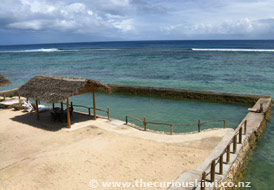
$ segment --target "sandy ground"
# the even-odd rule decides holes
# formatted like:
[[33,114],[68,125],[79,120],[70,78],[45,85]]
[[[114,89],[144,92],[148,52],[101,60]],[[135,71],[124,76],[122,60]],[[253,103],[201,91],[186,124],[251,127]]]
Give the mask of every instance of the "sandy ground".
[[[167,182],[175,180],[183,171],[196,168],[209,154],[228,130],[219,130],[187,135],[172,135],[154,134],[137,130],[123,125],[116,120],[109,122],[103,119],[91,120],[83,119],[80,124],[74,124],[74,128],[69,130],[64,128],[59,129],[66,124],[50,121],[49,113],[41,114],[41,121],[36,121],[34,114],[23,113],[20,111],[4,110],[0,110],[0,189],[18,189],[22,190],[35,189],[103,189],[101,181],[134,182],[141,179],[144,182]],[[93,188],[89,187],[89,181],[95,178],[98,182],[98,188]],[[148,189],[146,188],[131,188],[125,188],[126,189]],[[106,189],[123,189],[111,187]],[[73,121],[78,121],[76,116]]]

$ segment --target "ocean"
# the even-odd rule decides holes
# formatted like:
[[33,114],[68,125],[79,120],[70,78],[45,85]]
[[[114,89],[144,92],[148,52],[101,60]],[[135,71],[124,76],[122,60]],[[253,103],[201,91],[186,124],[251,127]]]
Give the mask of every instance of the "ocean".
[[[190,40],[188,41],[148,41],[114,42],[74,43],[0,46],[0,73],[8,77],[13,83],[7,87],[1,88],[1,90],[16,88],[23,84],[34,75],[47,75],[70,76],[88,78],[102,81],[106,83],[132,85],[165,87],[247,94],[268,95],[274,97],[274,41],[269,40],[245,41],[237,40]],[[104,109],[110,107],[112,117],[124,120],[124,115],[130,115],[141,118],[145,117],[149,120],[172,123],[192,123],[198,120],[226,119],[229,127],[235,128],[247,111],[247,105],[224,104],[186,100],[178,100],[118,95],[109,95],[97,93],[96,100],[97,106]],[[274,139],[273,121],[273,115],[268,123],[262,138],[251,155],[244,176],[244,180],[251,181],[253,189],[270,189],[274,176],[274,151],[271,146]],[[91,98],[88,94],[71,99],[78,104],[91,105]],[[186,132],[196,130],[192,128],[174,128],[174,132]],[[149,126],[147,127],[157,130],[169,130],[164,128]],[[204,126],[208,128],[213,126]]]

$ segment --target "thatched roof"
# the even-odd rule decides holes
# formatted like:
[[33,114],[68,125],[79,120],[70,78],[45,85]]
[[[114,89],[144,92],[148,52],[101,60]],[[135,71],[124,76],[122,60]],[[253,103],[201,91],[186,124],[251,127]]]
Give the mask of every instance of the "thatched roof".
[[7,85],[12,83],[7,79],[7,78],[0,74],[0,86],[6,86]]
[[105,91],[110,92],[110,88],[105,84],[95,80],[79,78],[65,77],[52,76],[48,76],[38,75],[29,80],[27,83],[20,87],[18,92],[20,96],[31,98],[43,101],[50,103],[58,102],[62,102],[68,97],[75,93],[86,90],[97,89]]

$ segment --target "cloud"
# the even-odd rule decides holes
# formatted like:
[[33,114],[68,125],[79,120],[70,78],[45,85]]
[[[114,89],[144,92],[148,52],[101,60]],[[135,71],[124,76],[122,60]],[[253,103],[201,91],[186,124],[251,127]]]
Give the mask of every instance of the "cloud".
[[60,38],[73,35],[77,42],[77,33],[80,39],[84,34],[88,38],[109,39],[115,40],[119,39],[130,40],[153,39],[191,39],[202,38],[206,39],[211,38],[266,38],[273,37],[274,31],[274,0],[225,0],[221,1],[215,0],[208,1],[204,0],[190,1],[172,0],[174,1],[160,0],[72,0],[61,0],[57,1],[47,0],[2,0],[0,8],[0,35],[5,33],[9,37],[12,33],[29,32],[35,32],[44,36],[49,35],[46,39],[50,39],[52,35],[56,35],[52,39]]
[[[120,30],[124,32],[132,30],[132,19],[125,17],[110,17],[111,14],[103,12],[99,10],[93,10],[83,3],[78,2],[76,3],[66,4],[66,1],[60,2],[53,4],[54,3],[49,1],[27,0],[22,0],[17,2],[21,6],[17,8],[10,12],[6,12],[6,14],[1,15],[1,19],[5,19],[9,17],[9,15],[13,15],[10,23],[6,24],[4,27],[9,28],[27,30],[54,30],[59,31],[70,30],[81,31],[84,27],[87,32],[90,31],[92,34],[96,30],[100,31],[104,29],[116,29]],[[127,6],[129,1],[125,0],[112,0],[111,2],[116,6]],[[8,4],[10,3],[6,3],[7,6],[12,6]]]
[[202,35],[215,36],[213,35],[222,36],[237,36],[242,37],[243,35],[250,36],[262,36],[265,34],[274,34],[274,18],[263,19],[255,20],[251,20],[247,18],[243,18],[245,19],[235,20],[228,20],[218,23],[201,23],[190,25],[192,24],[185,25],[181,24],[175,25],[167,25],[160,27],[161,31],[167,34],[172,35],[177,35],[177,36],[181,35],[194,36]]
[[43,25],[42,21],[40,20],[32,20],[28,21],[16,22],[8,24],[8,27],[13,28],[20,29],[35,30],[41,30]]

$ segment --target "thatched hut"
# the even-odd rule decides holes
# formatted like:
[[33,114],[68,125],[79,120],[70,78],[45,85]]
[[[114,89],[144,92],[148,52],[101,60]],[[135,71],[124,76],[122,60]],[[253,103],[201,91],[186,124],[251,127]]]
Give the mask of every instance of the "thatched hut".
[[[56,103],[66,101],[67,107],[67,115],[68,127],[70,127],[69,102],[69,97],[73,96],[92,92],[93,96],[93,103],[94,119],[96,119],[95,93],[95,90],[102,90],[110,93],[110,87],[103,83],[95,80],[81,78],[50,76],[39,75],[32,78],[18,90],[18,94],[25,97],[34,99],[36,102],[36,110],[38,110],[38,101],[42,101],[50,103]],[[36,111],[37,115],[37,119],[39,120],[39,113],[40,112]]]
[[11,83],[7,78],[0,74],[0,86],[5,86],[11,84]]

